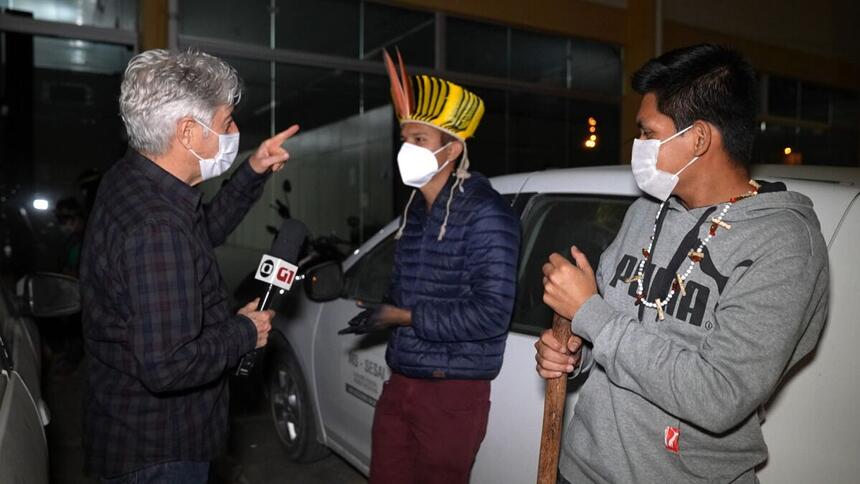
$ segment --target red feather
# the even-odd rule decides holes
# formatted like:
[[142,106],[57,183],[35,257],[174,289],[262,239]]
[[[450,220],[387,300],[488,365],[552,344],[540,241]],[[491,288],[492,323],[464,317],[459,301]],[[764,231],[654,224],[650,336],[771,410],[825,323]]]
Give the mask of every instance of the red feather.
[[408,117],[409,113],[409,105],[397,74],[397,70],[394,65],[393,61],[387,51],[383,50],[384,59],[391,86],[391,91],[392,99],[397,116],[402,119]]
[[399,48],[395,47],[400,67],[401,83],[404,90],[404,96],[407,103],[407,113],[411,115],[415,106],[415,102],[411,84],[405,68],[405,64],[401,55]]

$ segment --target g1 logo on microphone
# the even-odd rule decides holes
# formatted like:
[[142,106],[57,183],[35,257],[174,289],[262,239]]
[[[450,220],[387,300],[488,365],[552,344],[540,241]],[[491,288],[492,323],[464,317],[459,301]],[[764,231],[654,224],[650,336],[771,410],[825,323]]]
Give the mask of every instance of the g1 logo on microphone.
[[264,255],[262,259],[255,275],[255,279],[278,287],[285,290],[290,289],[297,273],[298,267],[281,259],[267,255]]
[[276,278],[280,281],[285,284],[291,285],[294,279],[295,275],[295,271],[291,269],[285,265],[279,267]]
[[279,260],[278,264],[275,270],[275,274],[272,279],[271,283],[280,288],[286,290],[290,289],[295,279],[298,269],[298,267],[283,260]]

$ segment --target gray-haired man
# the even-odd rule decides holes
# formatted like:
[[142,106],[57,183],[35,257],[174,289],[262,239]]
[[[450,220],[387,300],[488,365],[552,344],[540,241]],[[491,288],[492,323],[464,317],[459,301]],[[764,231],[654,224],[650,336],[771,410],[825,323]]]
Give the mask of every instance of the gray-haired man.
[[85,238],[81,270],[84,330],[88,360],[88,381],[85,422],[86,469],[106,482],[159,482],[206,483],[210,462],[226,444],[228,404],[227,375],[243,354],[266,344],[273,312],[256,312],[254,300],[235,314],[231,314],[213,248],[223,243],[259,197],[269,173],[281,169],[289,155],[280,145],[299,130],[296,125],[263,142],[208,204],[201,203],[201,193],[191,187],[228,170],[237,154],[239,132],[231,114],[242,93],[237,71],[219,59],[202,53],[151,50],[134,57],[127,67],[121,89],[120,109],[129,137],[130,150],[103,177]]

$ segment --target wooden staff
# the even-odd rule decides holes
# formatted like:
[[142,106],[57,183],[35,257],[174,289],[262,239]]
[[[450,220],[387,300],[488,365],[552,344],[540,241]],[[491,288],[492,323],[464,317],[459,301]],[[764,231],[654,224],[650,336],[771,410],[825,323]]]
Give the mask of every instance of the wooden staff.
[[[565,404],[567,381],[567,376],[563,373],[562,376],[551,380],[547,379],[542,433],[541,437],[537,484],[556,484],[560,446],[560,442]],[[552,328],[554,337],[566,347],[568,341],[571,335],[570,326],[570,321],[555,313]]]

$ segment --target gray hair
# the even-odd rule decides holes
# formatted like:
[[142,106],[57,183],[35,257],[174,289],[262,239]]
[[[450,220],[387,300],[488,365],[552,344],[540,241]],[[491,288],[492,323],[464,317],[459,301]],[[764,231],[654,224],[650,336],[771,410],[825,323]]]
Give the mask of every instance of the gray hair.
[[241,81],[235,69],[220,59],[204,53],[191,50],[176,52],[158,49],[141,52],[130,60],[124,74],[119,101],[121,115],[129,137],[129,146],[143,153],[161,156],[168,150],[179,120],[189,116],[210,124],[217,110],[223,106],[235,106],[241,98]]

